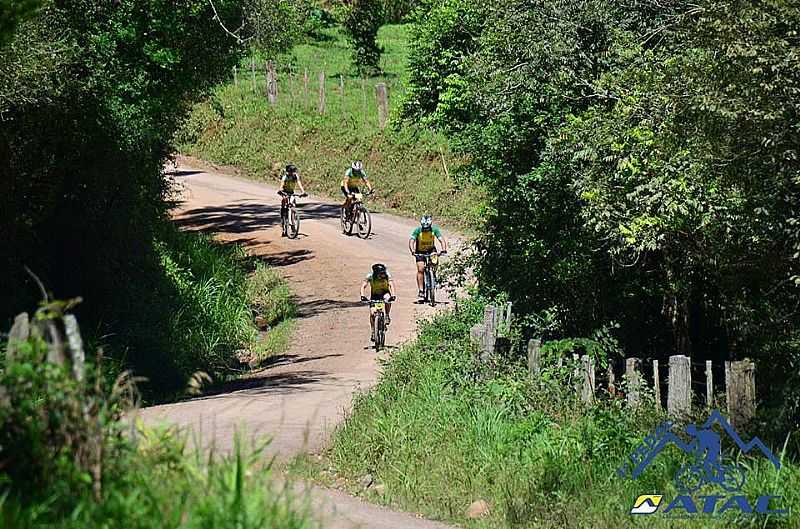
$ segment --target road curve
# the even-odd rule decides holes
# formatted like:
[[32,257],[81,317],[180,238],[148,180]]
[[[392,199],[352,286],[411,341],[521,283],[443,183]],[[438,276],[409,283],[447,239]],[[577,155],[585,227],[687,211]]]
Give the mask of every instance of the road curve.
[[[398,292],[387,337],[388,350],[413,337],[418,317],[430,314],[433,308],[413,303],[416,295],[415,266],[406,246],[415,221],[389,215],[373,215],[373,234],[367,241],[343,235],[339,227],[338,204],[311,196],[300,201],[300,235],[295,241],[280,237],[279,204],[276,187],[197,167],[181,160],[174,177],[182,190],[181,201],[174,214],[175,222],[185,229],[213,232],[220,240],[242,244],[250,254],[265,260],[288,280],[297,299],[299,315],[290,350],[272,360],[267,367],[208,396],[144,409],[140,414],[147,424],[167,423],[186,427],[205,445],[224,451],[231,447],[236,430],[271,439],[269,453],[282,461],[304,452],[316,452],[322,449],[333,427],[343,418],[355,392],[368,388],[378,379],[378,356],[369,346],[368,310],[358,302],[360,284],[374,262],[385,262],[395,280]],[[392,512],[337,492],[316,488],[312,493],[312,501],[325,527],[339,529],[359,527],[387,529],[446,528],[443,524],[424,520],[412,514]]]

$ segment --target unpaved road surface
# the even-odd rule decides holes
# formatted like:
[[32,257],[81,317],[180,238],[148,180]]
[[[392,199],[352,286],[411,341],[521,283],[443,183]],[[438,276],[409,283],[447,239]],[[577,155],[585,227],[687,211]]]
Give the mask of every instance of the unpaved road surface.
[[[219,239],[241,244],[251,253],[278,270],[289,282],[297,298],[299,316],[289,351],[271,360],[267,367],[206,396],[173,404],[152,407],[141,411],[147,424],[169,423],[189,428],[203,444],[225,451],[232,446],[236,430],[271,439],[268,452],[283,461],[302,452],[319,451],[350,405],[354,392],[366,389],[375,382],[379,371],[378,359],[413,336],[418,318],[432,313],[433,308],[414,303],[416,296],[415,266],[406,246],[415,221],[397,217],[373,214],[373,233],[367,241],[340,233],[339,204],[313,197],[300,199],[300,236],[294,240],[280,237],[279,200],[276,187],[186,165],[184,161],[174,175],[183,188],[182,201],[175,213],[175,221],[184,228],[215,233]],[[325,528],[380,528],[415,529],[447,527],[410,514],[391,512],[337,492],[315,489],[311,496]],[[387,334],[388,351],[379,355],[370,348],[368,309],[359,302],[359,287],[374,262],[385,262],[396,283],[398,299],[392,309],[392,322]]]

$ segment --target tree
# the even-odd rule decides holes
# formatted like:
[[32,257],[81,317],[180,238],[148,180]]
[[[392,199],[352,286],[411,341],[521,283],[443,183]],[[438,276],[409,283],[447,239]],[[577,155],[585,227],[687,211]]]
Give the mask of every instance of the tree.
[[353,62],[359,72],[364,75],[373,75],[379,71],[380,56],[382,52],[376,41],[378,32],[383,22],[383,3],[379,0],[350,0],[342,6],[341,20],[348,38],[353,48]]

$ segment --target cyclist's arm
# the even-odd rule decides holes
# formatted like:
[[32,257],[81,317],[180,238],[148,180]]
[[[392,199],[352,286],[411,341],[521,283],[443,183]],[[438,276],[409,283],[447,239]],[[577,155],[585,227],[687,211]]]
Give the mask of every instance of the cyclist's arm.
[[416,253],[416,239],[413,237],[409,239],[409,245],[408,243],[409,251],[410,251],[412,255]]
[[367,295],[367,291],[369,287],[369,282],[368,280],[364,280],[361,287],[361,294],[360,292],[361,297],[368,297]]
[[441,252],[447,252],[448,250],[448,245],[446,240],[443,236],[438,238],[438,240],[441,246]]
[[300,175],[298,173],[297,180],[297,184],[300,189],[301,193],[301,194],[305,194],[305,191],[301,181]]
[[395,297],[396,296],[395,291],[394,279],[389,279],[389,283],[388,281],[389,287],[389,293],[391,297]]
[[373,187],[370,181],[367,177],[366,174],[364,174],[363,179],[366,184],[370,193],[371,192],[373,191]]
[[344,185],[345,192],[348,194],[352,193],[351,192],[349,188],[349,178],[347,177],[345,177],[343,181]]

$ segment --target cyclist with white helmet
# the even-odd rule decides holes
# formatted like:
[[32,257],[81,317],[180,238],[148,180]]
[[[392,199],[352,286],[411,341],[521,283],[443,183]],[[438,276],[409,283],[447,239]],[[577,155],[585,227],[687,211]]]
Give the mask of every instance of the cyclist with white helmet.
[[345,201],[342,207],[346,210],[349,216],[353,195],[360,192],[360,187],[366,185],[367,189],[372,192],[373,188],[364,170],[362,161],[356,160],[351,165],[346,171],[343,179],[341,182],[341,190],[345,197]]
[[425,259],[424,255],[428,255],[436,252],[436,241],[438,241],[441,247],[440,255],[446,254],[448,246],[446,241],[439,227],[433,224],[432,215],[426,214],[421,217],[419,226],[412,233],[409,240],[409,250],[415,257],[417,268],[417,276],[418,294],[420,299],[424,299],[424,291],[423,287],[424,283]]

